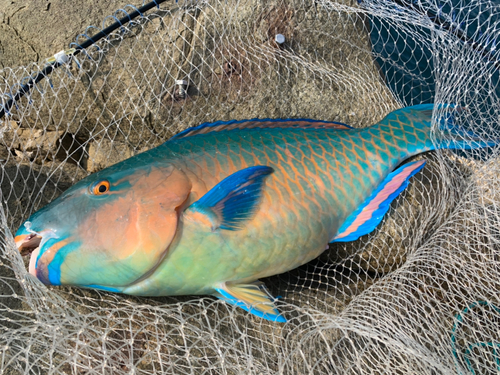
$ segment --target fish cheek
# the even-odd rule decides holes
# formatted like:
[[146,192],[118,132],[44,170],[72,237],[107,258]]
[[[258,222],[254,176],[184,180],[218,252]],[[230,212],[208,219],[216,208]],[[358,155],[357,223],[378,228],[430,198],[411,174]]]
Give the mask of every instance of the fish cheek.
[[168,178],[158,181],[162,177],[152,171],[144,181],[142,197],[147,197],[146,199],[142,199],[140,207],[141,213],[138,218],[138,227],[141,233],[147,233],[146,237],[141,235],[141,239],[145,246],[142,250],[145,255],[155,257],[158,262],[164,255],[176,235],[179,218],[179,210],[186,203],[191,192],[192,185],[189,180],[183,172],[177,169],[172,169]]
[[81,244],[80,251],[68,255],[63,265],[63,274],[66,280],[72,279],[74,284],[81,285],[96,284],[110,286],[121,286],[129,284],[141,276],[148,268],[151,260],[144,257],[139,257],[140,248],[144,245],[141,235],[141,229],[139,217],[141,213],[140,205],[128,196],[124,196],[103,204],[94,210],[79,227],[77,231],[78,239]]
[[177,207],[181,206],[186,200],[189,195],[191,186],[188,180],[182,172],[175,169],[166,171],[154,169],[147,173],[137,176],[132,176],[131,188],[112,200],[103,204],[95,210],[93,215],[81,226],[80,237],[87,250],[93,253],[107,264],[106,269],[110,276],[105,276],[109,281],[106,285],[131,282],[140,277],[158,264],[165,254],[176,233],[178,221]]
[[78,231],[81,240],[85,245],[87,251],[101,254],[106,254],[115,260],[129,256],[133,253],[134,244],[140,243],[140,239],[134,236],[137,234],[137,224],[140,208],[137,202],[133,201],[132,197],[127,196],[117,199],[112,202],[104,204],[93,212],[83,223]]

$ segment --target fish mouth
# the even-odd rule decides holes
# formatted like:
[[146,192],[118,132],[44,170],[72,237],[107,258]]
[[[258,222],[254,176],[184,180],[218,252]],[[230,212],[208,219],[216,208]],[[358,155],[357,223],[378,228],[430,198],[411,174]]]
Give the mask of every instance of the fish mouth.
[[43,237],[39,234],[33,233],[25,235],[20,235],[15,237],[15,242],[18,249],[22,257],[28,256],[34,252],[39,246]]
[[41,249],[43,245],[48,239],[56,237],[54,231],[50,230],[46,230],[39,233],[33,231],[28,234],[24,234],[16,236],[14,240],[18,250],[23,257],[30,256],[29,269],[29,273],[36,277],[36,262],[39,255]]

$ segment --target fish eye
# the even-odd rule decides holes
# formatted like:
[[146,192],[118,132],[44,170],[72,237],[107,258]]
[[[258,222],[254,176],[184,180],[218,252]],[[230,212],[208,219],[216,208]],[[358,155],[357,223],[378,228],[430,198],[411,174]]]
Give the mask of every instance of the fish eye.
[[90,192],[94,195],[101,195],[109,191],[110,187],[110,183],[106,180],[101,180],[91,185]]

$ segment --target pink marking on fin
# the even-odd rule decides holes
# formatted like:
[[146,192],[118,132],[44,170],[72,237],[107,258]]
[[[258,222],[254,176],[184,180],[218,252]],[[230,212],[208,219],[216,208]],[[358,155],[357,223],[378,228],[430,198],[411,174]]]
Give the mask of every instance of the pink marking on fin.
[[357,231],[359,227],[371,219],[373,214],[380,206],[384,202],[395,192],[399,189],[406,180],[412,175],[414,171],[420,168],[425,164],[425,160],[415,162],[401,168],[400,172],[394,175],[378,193],[374,198],[370,200],[354,220],[351,225],[342,232],[337,235],[334,240],[344,238]]

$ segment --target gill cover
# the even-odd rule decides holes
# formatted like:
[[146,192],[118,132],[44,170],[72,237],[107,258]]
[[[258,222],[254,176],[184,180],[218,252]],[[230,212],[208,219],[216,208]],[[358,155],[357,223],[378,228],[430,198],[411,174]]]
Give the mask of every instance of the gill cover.
[[184,173],[173,166],[164,166],[152,164],[147,167],[125,168],[105,170],[81,181],[48,206],[29,218],[35,231],[51,230],[59,236],[46,242],[38,252],[35,264],[35,275],[46,284],[64,284],[86,286],[110,290],[116,287],[120,288],[135,282],[154,270],[165,256],[177,230],[179,208],[186,201],[191,189],[191,183]]

